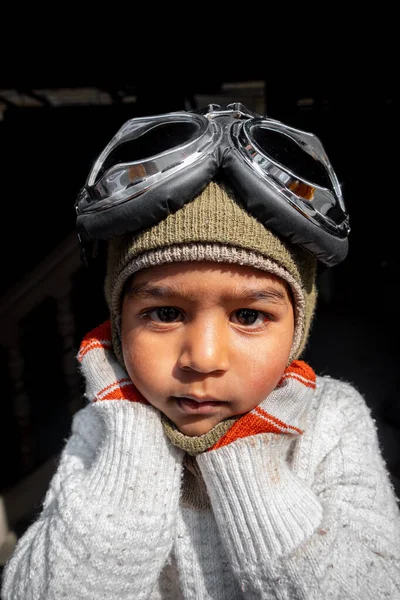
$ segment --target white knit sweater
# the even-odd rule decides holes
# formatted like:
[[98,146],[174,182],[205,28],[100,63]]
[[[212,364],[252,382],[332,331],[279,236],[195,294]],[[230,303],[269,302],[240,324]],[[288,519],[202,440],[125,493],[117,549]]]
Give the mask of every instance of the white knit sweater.
[[365,401],[351,385],[326,377],[317,377],[317,388],[306,416],[304,435],[294,438],[269,433],[245,438],[198,456],[197,461],[207,487],[212,509],[198,510],[184,506],[180,501],[183,450],[173,446],[165,435],[158,412],[150,406],[126,401],[104,401],[89,405],[74,416],[72,434],[63,451],[40,515],[20,540],[3,576],[2,600],[117,600],[121,599],[226,600],[244,599],[339,600],[400,600],[400,512],[378,444],[376,428]]

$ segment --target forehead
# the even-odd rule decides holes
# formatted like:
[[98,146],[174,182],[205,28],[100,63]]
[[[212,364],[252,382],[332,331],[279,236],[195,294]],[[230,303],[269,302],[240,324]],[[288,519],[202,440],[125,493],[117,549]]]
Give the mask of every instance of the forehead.
[[285,297],[290,297],[289,287],[286,281],[277,275],[248,266],[224,263],[204,262],[180,262],[160,265],[141,270],[134,274],[129,282],[128,289],[157,288],[171,294],[175,293],[180,294],[184,292],[195,293],[223,293],[243,295],[261,290],[274,290]]

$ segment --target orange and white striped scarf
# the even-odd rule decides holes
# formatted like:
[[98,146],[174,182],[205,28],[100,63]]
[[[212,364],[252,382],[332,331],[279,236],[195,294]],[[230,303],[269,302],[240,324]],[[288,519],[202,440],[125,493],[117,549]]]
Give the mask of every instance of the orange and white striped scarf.
[[229,444],[237,439],[251,436],[262,433],[273,433],[297,436],[302,434],[303,430],[300,426],[302,416],[308,405],[316,386],[316,375],[310,366],[303,361],[294,360],[285,370],[276,388],[269,394],[267,398],[252,410],[238,419],[211,449],[213,450]]

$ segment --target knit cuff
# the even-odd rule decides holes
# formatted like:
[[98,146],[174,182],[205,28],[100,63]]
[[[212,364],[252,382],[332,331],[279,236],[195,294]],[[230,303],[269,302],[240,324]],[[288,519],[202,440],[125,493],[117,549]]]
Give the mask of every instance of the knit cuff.
[[159,505],[158,491],[165,494],[166,481],[175,482],[170,488],[179,490],[183,452],[169,444],[162,427],[159,411],[148,405],[122,400],[117,402],[113,401],[105,401],[97,404],[92,408],[101,412],[104,424],[103,442],[99,449],[87,481],[92,495],[112,504],[126,507],[131,506],[137,508],[142,503]]
[[239,565],[243,562],[243,551],[250,563],[259,560],[260,555],[275,558],[282,555],[287,555],[313,534],[322,519],[322,506],[310,487],[292,471],[285,458],[291,442],[287,437],[274,434],[261,434],[256,436],[238,440],[227,446],[203,454],[197,458],[210,498],[214,514],[226,547],[233,553],[232,559]]

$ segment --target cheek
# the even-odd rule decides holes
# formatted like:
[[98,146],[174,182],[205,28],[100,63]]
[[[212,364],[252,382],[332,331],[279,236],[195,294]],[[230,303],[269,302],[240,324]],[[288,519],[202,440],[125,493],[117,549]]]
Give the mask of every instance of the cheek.
[[150,379],[152,367],[154,371],[154,351],[152,358],[149,345],[140,340],[140,336],[135,335],[135,332],[123,327],[121,339],[122,343],[122,351],[125,365],[129,375],[132,380],[136,385],[141,381]]
[[[151,363],[148,357],[144,354],[139,354],[131,351],[128,349],[123,351],[124,360],[129,376],[136,385],[140,381],[146,380],[150,380],[151,372]],[[154,365],[153,370],[154,372]]]
[[163,396],[166,384],[169,380],[172,369],[171,362],[171,353],[169,347],[167,352],[160,342],[155,343],[151,336],[142,331],[138,332],[134,330],[126,331],[122,330],[122,348],[124,361],[129,377],[140,392],[153,404],[158,398]]
[[287,361],[287,356],[283,357],[272,357],[261,360],[253,360],[251,364],[247,365],[245,383],[246,381],[246,393],[253,398],[256,404],[257,404],[269,394],[277,385],[286,367]]
[[266,340],[260,340],[259,344],[252,343],[238,355],[236,365],[236,371],[238,376],[237,383],[245,397],[247,396],[256,405],[270,393],[276,387],[282,376],[287,366],[293,339],[293,327],[291,327],[289,321],[289,326],[283,331],[279,330],[276,335],[271,336]]

